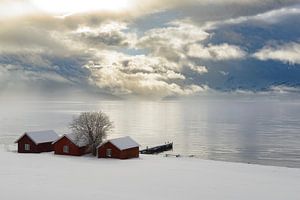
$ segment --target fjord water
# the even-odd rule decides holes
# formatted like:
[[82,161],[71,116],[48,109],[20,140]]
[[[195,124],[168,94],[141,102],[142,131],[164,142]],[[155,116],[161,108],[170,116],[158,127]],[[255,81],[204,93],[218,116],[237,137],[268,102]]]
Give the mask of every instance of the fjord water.
[[293,98],[264,97],[260,98],[251,96],[247,97],[237,97],[199,98],[191,100],[140,101],[94,100],[66,100],[62,101],[54,100],[39,100],[13,101],[1,100],[0,111],[0,143],[9,144],[13,143],[15,139],[26,130],[54,129],[60,134],[69,133],[68,125],[73,117],[84,111],[93,111],[102,110],[108,114],[114,123],[114,129],[110,136],[115,137],[129,135],[139,142],[142,148],[170,141],[174,142],[174,150],[170,153],[188,156],[192,155],[204,159],[251,163],[270,165],[294,167],[300,168],[300,100]]

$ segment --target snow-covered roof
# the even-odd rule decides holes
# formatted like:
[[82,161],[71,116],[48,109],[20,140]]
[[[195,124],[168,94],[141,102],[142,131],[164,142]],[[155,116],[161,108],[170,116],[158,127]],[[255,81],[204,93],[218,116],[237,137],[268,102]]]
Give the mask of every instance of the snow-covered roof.
[[77,139],[77,136],[75,134],[71,133],[69,134],[65,134],[63,135],[55,141],[52,143],[55,143],[64,137],[66,137],[73,143],[79,147],[82,147],[87,145],[87,142],[86,141],[81,139]]
[[52,142],[58,139],[59,137],[57,133],[55,131],[51,130],[46,130],[42,131],[38,131],[26,132],[15,142],[17,142],[25,135],[27,135],[35,144],[39,144],[43,143]]
[[109,141],[106,141],[111,143],[119,149],[122,150],[138,147],[140,146],[139,144],[130,137],[128,136],[124,137],[118,138],[107,140]]

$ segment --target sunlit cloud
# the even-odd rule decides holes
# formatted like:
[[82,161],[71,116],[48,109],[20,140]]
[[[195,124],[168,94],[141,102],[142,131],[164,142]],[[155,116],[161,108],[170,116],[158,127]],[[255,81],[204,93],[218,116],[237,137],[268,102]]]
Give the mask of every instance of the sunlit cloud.
[[290,16],[299,16],[300,14],[300,5],[295,6],[287,7],[286,7],[273,10],[249,16],[243,16],[235,18],[230,18],[225,20],[215,21],[207,21],[203,27],[204,30],[209,30],[218,28],[220,26],[226,26],[230,25],[241,24],[246,22],[263,23],[270,24],[274,24],[279,22]]
[[207,67],[203,66],[201,66],[189,65],[190,69],[200,74],[204,74],[209,72],[208,71]]
[[88,47],[104,47],[102,46],[111,47],[134,47],[135,44],[137,39],[137,35],[135,33],[129,32],[125,32],[128,31],[128,27],[126,23],[119,22],[113,21],[109,21],[111,22],[105,22],[98,26],[99,27],[95,27],[83,26],[78,28],[77,30],[73,31],[72,35],[74,35],[74,39],[78,41],[78,42],[82,42],[86,43]]
[[224,60],[239,59],[244,59],[247,53],[243,50],[237,46],[233,45],[231,45],[224,43],[226,44],[204,46],[200,44],[193,44],[189,46],[188,51],[188,55],[192,57],[203,59],[214,60]]
[[208,90],[207,86],[197,85],[186,85],[181,81],[185,79],[185,76],[180,73],[178,65],[160,57],[155,57],[140,55],[142,56],[130,56],[115,52],[109,51],[99,51],[97,57],[99,61],[90,61],[86,66],[91,72],[90,81],[102,89],[106,89],[117,95],[137,95],[157,97],[161,97],[183,95],[190,95]]
[[288,43],[286,44],[280,44],[273,46],[265,46],[265,47],[254,54],[254,57],[261,60],[277,60],[285,63],[294,64],[300,64],[300,43]]

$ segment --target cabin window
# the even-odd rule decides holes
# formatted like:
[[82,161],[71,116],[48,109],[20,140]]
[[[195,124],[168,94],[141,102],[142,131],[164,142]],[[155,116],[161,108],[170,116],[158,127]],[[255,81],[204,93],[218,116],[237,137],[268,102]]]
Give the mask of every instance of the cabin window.
[[30,144],[25,144],[24,147],[25,151],[30,151]]
[[107,149],[106,152],[106,156],[108,157],[112,157],[112,149]]
[[63,145],[63,152],[65,153],[69,153],[69,146],[65,145],[64,147]]

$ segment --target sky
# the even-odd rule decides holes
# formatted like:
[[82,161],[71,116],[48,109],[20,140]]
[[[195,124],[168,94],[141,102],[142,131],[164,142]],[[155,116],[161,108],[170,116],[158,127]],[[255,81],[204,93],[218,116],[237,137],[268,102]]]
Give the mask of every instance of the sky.
[[300,0],[188,0],[184,1],[174,0],[78,0],[0,0],[0,95],[31,92],[50,93],[60,91],[63,95],[67,91],[78,91],[121,98],[138,97],[147,98],[188,97],[206,93],[219,92],[296,92],[300,92]]

